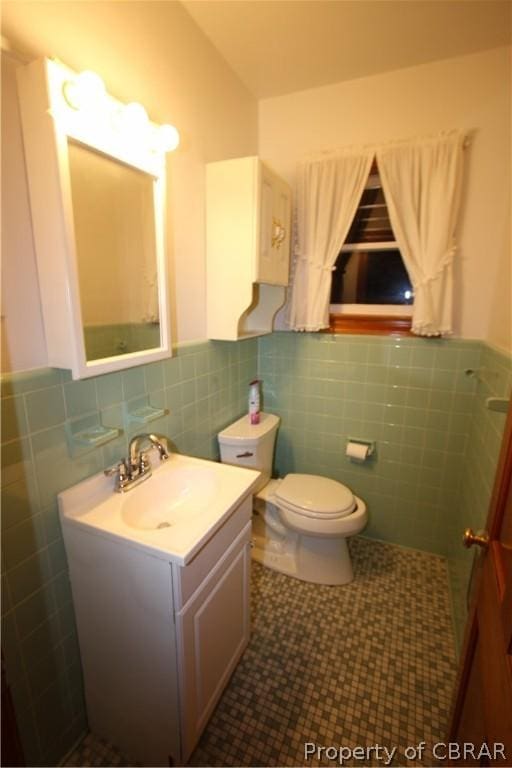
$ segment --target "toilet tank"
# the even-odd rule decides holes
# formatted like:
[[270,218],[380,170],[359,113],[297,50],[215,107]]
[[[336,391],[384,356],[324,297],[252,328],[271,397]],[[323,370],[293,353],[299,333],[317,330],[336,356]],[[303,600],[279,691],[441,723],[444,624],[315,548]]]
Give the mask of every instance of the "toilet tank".
[[222,463],[233,464],[259,470],[262,474],[254,491],[256,493],[267,484],[271,476],[274,448],[277,431],[280,421],[278,416],[261,412],[260,417],[260,423],[256,425],[250,423],[248,415],[242,417],[219,433],[218,438]]

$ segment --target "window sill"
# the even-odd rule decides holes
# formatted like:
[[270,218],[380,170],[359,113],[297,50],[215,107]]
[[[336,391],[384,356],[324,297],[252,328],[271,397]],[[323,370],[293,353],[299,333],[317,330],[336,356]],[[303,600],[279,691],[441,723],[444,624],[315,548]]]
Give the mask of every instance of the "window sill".
[[399,334],[402,336],[414,336],[411,330],[411,317],[404,315],[373,315],[339,314],[332,313],[329,315],[330,327],[322,331],[326,333],[337,334],[349,334],[388,335]]

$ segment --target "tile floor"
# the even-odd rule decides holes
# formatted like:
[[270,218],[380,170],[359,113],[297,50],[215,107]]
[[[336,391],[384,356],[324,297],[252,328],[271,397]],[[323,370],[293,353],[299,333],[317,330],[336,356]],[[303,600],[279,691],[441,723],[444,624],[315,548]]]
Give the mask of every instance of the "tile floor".
[[[342,762],[346,766],[409,765],[433,765],[431,746],[445,737],[455,670],[454,644],[446,567],[443,558],[356,537],[349,544],[357,578],[346,587],[326,587],[300,582],[253,563],[252,586],[252,639],[188,764],[192,766],[274,766],[337,765],[354,747],[364,748]],[[110,747],[89,737],[65,765],[72,766],[130,765]],[[427,745],[422,759],[413,759],[412,751],[423,740]],[[330,752],[316,753],[318,747],[332,747]],[[312,752],[305,758],[305,743]],[[387,755],[396,747],[391,762]]]
[[87,768],[90,766],[107,766],[111,768],[119,766],[136,766],[138,764],[129,760],[126,756],[122,755],[115,747],[92,734],[88,734],[79,746],[69,757],[64,764],[66,766],[73,766],[83,768]]

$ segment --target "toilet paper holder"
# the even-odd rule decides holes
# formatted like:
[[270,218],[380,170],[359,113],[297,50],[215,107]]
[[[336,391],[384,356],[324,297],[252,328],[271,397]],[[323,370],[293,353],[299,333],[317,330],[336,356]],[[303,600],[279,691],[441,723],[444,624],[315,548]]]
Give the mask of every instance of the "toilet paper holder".
[[377,441],[348,436],[347,441],[347,448],[350,443],[354,443],[362,446],[366,446],[367,448],[366,458],[368,458],[374,454],[376,447],[376,442]]

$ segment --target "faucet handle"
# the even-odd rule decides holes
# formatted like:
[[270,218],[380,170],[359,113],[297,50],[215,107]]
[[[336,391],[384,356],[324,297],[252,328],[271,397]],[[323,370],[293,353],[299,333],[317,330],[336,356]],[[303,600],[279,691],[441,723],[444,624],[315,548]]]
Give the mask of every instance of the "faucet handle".
[[104,470],[104,475],[108,477],[117,476],[119,483],[125,482],[128,476],[128,472],[125,458],[120,461]]

